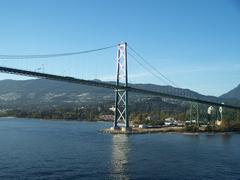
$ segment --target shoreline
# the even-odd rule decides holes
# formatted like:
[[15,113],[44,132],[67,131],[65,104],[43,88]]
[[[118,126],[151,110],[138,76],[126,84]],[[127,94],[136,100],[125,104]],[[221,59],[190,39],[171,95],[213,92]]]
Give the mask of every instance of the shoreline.
[[198,135],[205,134],[210,135],[223,134],[239,133],[239,131],[202,131],[192,132],[186,131],[184,127],[162,127],[160,128],[132,128],[127,130],[115,129],[115,130],[111,128],[102,129],[101,131],[105,133],[113,134],[125,134],[129,135],[134,134],[145,134],[162,133],[176,133],[186,135]]
[[27,117],[23,117],[7,116],[0,116],[0,118],[13,119],[11,118],[22,119],[31,119],[47,121],[67,121],[72,122],[70,121],[77,122],[93,122],[91,123],[97,122],[101,122],[112,123],[112,121],[102,120],[94,120],[82,119],[84,120],[78,119],[62,119],[58,118],[60,119],[54,118],[43,118]]
[[[217,131],[219,130],[207,131],[202,129],[198,131],[194,132],[188,131],[184,128],[186,127],[155,127],[143,128],[133,127],[127,130],[116,129],[114,130],[111,128],[100,129],[99,131],[104,133],[113,134],[144,134],[163,133],[177,133],[179,134],[196,136],[202,134],[212,135],[219,134],[223,134],[240,133],[240,131],[238,130],[233,130]],[[15,118],[20,119],[32,119],[46,121],[53,121],[72,122],[81,122],[100,123],[112,123],[111,121],[97,120],[91,120],[83,119],[85,120],[75,119],[52,119],[36,118],[24,117],[4,116],[5,117],[0,117],[1,118],[11,119]]]

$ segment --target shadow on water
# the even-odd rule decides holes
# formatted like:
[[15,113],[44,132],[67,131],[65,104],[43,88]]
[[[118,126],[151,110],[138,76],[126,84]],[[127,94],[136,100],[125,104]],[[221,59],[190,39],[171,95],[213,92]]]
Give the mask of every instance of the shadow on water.
[[111,175],[111,179],[129,179],[127,171],[128,159],[129,147],[128,140],[128,136],[123,134],[119,134],[117,135],[113,135],[112,138],[112,159],[111,163],[112,163]]
[[221,139],[223,144],[229,144],[230,143],[231,135],[233,135],[229,133],[225,133],[221,135]]
[[219,144],[223,145],[226,145],[230,143],[232,138],[232,133],[208,133],[204,136],[206,137],[206,141],[207,143],[211,143],[213,142],[220,141],[217,143],[222,142]]

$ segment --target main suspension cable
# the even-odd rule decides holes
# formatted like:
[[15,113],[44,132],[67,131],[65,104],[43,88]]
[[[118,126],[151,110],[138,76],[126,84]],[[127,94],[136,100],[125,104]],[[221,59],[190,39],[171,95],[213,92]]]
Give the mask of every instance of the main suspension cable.
[[43,54],[27,55],[0,55],[0,59],[29,59],[46,58],[58,57],[69,56],[83,54],[94,52],[100,51],[112,48],[117,46],[117,44],[115,45],[110,46],[94,49],[81,51],[71,52],[61,53],[47,54]]
[[133,52],[134,52],[134,54],[138,56],[141,60],[153,70],[162,77],[174,86],[177,87],[179,87],[176,83],[171,80],[164,75],[157,69],[152,65],[135,50],[130,46],[128,44],[129,49]]
[[146,66],[133,55],[131,53],[127,52],[127,54],[133,58],[133,60],[135,60],[139,65],[150,73],[158,79],[163,82],[167,85],[168,83],[163,79],[154,73],[150,68]]

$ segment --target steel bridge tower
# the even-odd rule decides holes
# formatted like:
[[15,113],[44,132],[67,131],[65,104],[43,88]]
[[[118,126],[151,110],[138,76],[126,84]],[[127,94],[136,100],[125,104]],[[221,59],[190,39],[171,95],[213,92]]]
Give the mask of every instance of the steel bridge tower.
[[[128,85],[128,81],[127,62],[127,44],[126,42],[118,45],[117,58],[116,84],[115,95],[115,115],[113,127],[115,129],[117,129],[121,127],[127,129],[129,128],[128,111],[128,91],[127,89]],[[125,88],[120,88],[119,85],[120,85]]]
[[195,124],[199,126],[199,104],[197,103],[191,102],[190,109],[190,120],[191,126],[193,123],[193,119],[195,122]]

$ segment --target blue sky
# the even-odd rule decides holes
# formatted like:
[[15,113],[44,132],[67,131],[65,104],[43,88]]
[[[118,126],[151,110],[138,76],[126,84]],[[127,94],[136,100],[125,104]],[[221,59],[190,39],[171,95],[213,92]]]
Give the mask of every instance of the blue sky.
[[[185,0],[123,0],[119,1],[109,0],[43,0],[39,1],[29,0],[0,0],[0,54],[36,54],[70,52],[95,48],[106,46],[126,41],[156,68],[170,79],[177,83],[180,87],[192,89],[204,94],[219,95],[226,92],[239,84],[240,74],[240,2],[236,0],[203,0],[199,1]],[[34,70],[43,66],[45,72],[68,75],[89,79],[98,78],[104,80],[114,80],[116,63],[116,49],[112,48],[103,52],[61,58],[26,60],[0,60],[1,65],[10,66]],[[160,84],[165,84],[155,78],[144,70],[129,57],[129,76],[130,82],[146,82]],[[12,75],[0,74],[0,79],[10,78],[15,79],[24,79]]]

